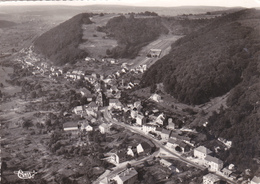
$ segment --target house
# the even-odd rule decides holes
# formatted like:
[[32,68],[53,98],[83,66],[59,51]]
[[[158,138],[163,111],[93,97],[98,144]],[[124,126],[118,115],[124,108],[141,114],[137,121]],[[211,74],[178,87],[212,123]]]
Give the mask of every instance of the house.
[[64,123],[63,126],[63,130],[67,132],[77,133],[80,129],[80,128],[77,123],[73,122],[66,122],[68,123]]
[[118,183],[116,184],[134,184],[138,177],[138,175],[137,171],[133,168],[128,168],[130,169],[127,169],[117,174],[113,179],[114,180]]
[[127,151],[127,155],[134,157],[134,153],[131,147],[128,147]]
[[143,125],[142,126],[142,131],[145,133],[147,133],[151,131],[151,132],[155,132],[156,130],[156,126],[155,125],[145,124]]
[[183,151],[183,153],[188,151],[190,150],[190,146],[185,143],[184,142],[179,140],[175,140],[171,138],[170,138],[167,143],[166,146],[173,149],[176,149],[177,146],[179,146],[181,150],[182,153]]
[[222,172],[225,176],[230,177],[230,176],[232,173],[232,171],[227,168],[223,168],[222,171]]
[[208,155],[212,153],[212,151],[211,151],[205,147],[204,146],[200,146],[194,149],[194,157],[196,157],[200,159],[203,159]]
[[73,111],[74,113],[78,115],[78,114],[82,114],[83,112],[83,107],[82,106],[78,106],[74,108]]
[[175,124],[173,123],[173,119],[172,118],[168,118],[168,122],[167,129],[172,130],[176,129],[175,128]]
[[138,113],[137,109],[135,108],[133,108],[130,113],[131,118],[135,119],[137,117]]
[[87,132],[92,131],[93,131],[93,127],[88,124],[87,122],[83,122],[81,125],[81,130],[84,130],[84,128]]
[[98,107],[96,103],[94,102],[92,102],[88,104],[87,107],[88,108],[92,109],[96,111],[98,110]]
[[116,109],[121,109],[123,106],[121,102],[117,99],[109,99],[109,109],[115,108]]
[[166,129],[162,129],[161,134],[162,141],[163,140],[168,141],[171,131]]
[[151,147],[147,142],[143,142],[139,144],[138,144],[136,148],[137,149],[137,153],[140,154],[142,153],[149,154],[151,153]]
[[251,181],[250,184],[260,184],[260,177],[254,176]]
[[107,177],[103,178],[100,182],[99,180],[99,184],[109,184],[110,183]]
[[159,115],[155,120],[156,123],[162,125],[163,125],[163,123],[165,119],[164,114],[162,113],[160,114]]
[[91,94],[91,93],[88,89],[84,88],[81,88],[80,91],[81,95],[84,96]]
[[173,164],[172,163],[164,159],[160,159],[160,161],[159,161],[162,166],[169,167]]
[[109,124],[103,123],[100,125],[99,126],[99,131],[103,134],[107,133],[107,131],[108,133],[110,128]]
[[140,114],[137,114],[136,120],[136,124],[140,126],[142,126],[144,118],[144,116]]
[[222,161],[219,159],[215,157],[213,157],[209,155],[207,155],[204,159],[204,165],[209,168],[209,170],[216,172],[214,171],[220,171],[223,167],[223,161]]
[[154,101],[157,102],[161,102],[162,100],[161,96],[157,94],[153,94],[149,99]]
[[140,101],[135,101],[137,102],[133,102],[135,103],[133,104],[135,108],[139,111],[142,109],[142,102]]
[[137,153],[139,154],[144,152],[144,150],[141,144],[138,144],[137,147]]
[[208,174],[204,176],[203,177],[203,184],[216,184],[220,183],[220,178],[217,176],[211,173]]
[[175,149],[176,145],[177,146],[176,142],[177,141],[171,138],[170,137],[166,145],[166,146],[172,149]]

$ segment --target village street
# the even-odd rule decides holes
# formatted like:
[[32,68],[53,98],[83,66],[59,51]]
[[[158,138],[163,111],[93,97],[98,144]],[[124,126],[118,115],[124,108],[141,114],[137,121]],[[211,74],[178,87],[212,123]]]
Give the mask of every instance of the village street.
[[[121,123],[111,117],[111,115],[107,108],[105,108],[104,115],[104,117],[107,121],[117,125],[122,126],[127,129],[133,132],[141,135],[145,137],[151,141],[159,148],[160,148],[159,153],[158,152],[154,152],[159,156],[160,155],[160,151],[163,151],[173,156],[170,158],[174,158],[189,165],[197,168],[203,170],[207,168],[203,166],[195,163],[190,160],[175,153],[167,148],[163,145],[157,140],[154,139],[148,135],[147,135],[142,131],[135,127],[130,126],[122,122]],[[149,156],[143,159],[136,162],[128,162],[132,165],[138,165],[142,163],[146,160],[152,159],[151,158],[152,155],[152,157],[156,154],[153,154]],[[120,171],[124,169],[127,163],[121,165],[125,165],[124,167],[120,166],[119,168],[115,168],[115,170],[108,175],[108,177],[114,175],[112,174],[117,173]],[[235,182],[224,176],[217,173],[215,173],[216,175],[230,183],[235,184]]]

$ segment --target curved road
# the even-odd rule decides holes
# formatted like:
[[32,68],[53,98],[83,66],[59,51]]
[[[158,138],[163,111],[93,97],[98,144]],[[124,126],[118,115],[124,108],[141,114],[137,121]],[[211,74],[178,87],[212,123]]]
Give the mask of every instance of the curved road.
[[[191,161],[173,152],[160,143],[160,142],[145,134],[143,131],[135,129],[132,127],[124,123],[120,123],[111,117],[110,113],[109,113],[107,108],[105,108],[104,117],[107,121],[117,125],[122,126],[127,129],[133,132],[141,135],[152,141],[155,145],[166,152],[170,154],[175,158],[180,161],[185,163],[189,165],[197,168],[202,170],[206,168],[207,167],[202,166]],[[145,158],[138,161],[135,161],[135,160],[128,162],[132,165],[138,165],[142,163],[146,160],[152,159],[154,156],[158,154],[156,151],[155,153]],[[125,169],[125,168],[127,164],[126,162],[119,167],[114,168],[114,170],[107,176],[108,178]],[[229,182],[230,183],[235,184],[235,182],[231,180],[230,179],[216,173],[213,174],[215,174],[221,178]],[[97,183],[97,182],[98,181],[94,182]]]

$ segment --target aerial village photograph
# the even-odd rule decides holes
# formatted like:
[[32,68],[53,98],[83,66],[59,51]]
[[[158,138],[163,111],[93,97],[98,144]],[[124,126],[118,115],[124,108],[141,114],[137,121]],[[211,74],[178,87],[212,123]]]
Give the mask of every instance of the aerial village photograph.
[[1,172],[0,183],[5,184],[260,184],[260,0],[120,0],[16,1],[0,0],[0,108]]

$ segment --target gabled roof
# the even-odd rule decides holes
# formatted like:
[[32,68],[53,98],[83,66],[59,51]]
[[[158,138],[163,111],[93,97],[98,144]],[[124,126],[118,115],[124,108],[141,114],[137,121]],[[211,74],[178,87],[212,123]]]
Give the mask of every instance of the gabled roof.
[[142,142],[141,144],[145,152],[146,151],[147,151],[151,149],[151,146],[146,142]]
[[213,152],[211,151],[205,147],[204,146],[200,146],[194,149],[195,150],[202,153],[207,155]]
[[250,180],[256,183],[260,183],[260,177],[254,176],[252,180]]
[[83,108],[82,106],[78,106],[73,109],[79,111],[81,110],[82,112]]
[[63,124],[63,128],[67,128],[76,127],[79,125],[75,122],[67,122]]
[[120,179],[123,183],[133,177],[137,175],[138,174],[136,170],[133,168],[129,168],[131,169],[126,169],[126,170],[118,174],[117,177],[121,178]]
[[91,108],[98,107],[96,103],[94,102],[92,102],[88,104],[87,107],[93,107]]
[[208,154],[205,158],[206,161],[209,161],[217,164],[221,164],[224,162],[219,159],[215,157],[213,157],[209,155]]

